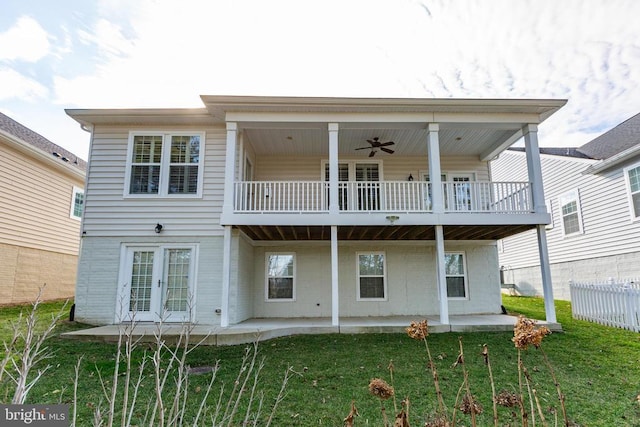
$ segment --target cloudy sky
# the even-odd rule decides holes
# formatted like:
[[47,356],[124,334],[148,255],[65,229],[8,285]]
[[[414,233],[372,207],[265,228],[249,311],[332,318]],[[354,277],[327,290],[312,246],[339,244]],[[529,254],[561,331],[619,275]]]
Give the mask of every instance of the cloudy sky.
[[640,1],[632,0],[321,0],[54,0],[0,0],[0,111],[86,159],[89,135],[64,113],[65,108],[200,107],[200,95],[252,95],[463,98],[568,98],[568,105],[541,126],[540,143],[544,146],[579,146],[640,111]]

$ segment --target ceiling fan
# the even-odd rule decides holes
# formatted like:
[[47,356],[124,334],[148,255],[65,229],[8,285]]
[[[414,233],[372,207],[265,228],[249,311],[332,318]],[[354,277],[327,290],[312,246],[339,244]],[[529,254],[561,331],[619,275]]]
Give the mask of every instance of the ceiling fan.
[[395,151],[385,147],[387,147],[396,144],[392,141],[385,142],[383,143],[379,141],[379,137],[375,137],[372,139],[368,139],[367,142],[371,145],[368,147],[364,147],[356,148],[356,150],[363,150],[367,149],[371,150],[368,157],[373,157],[379,149],[389,154],[393,154]]

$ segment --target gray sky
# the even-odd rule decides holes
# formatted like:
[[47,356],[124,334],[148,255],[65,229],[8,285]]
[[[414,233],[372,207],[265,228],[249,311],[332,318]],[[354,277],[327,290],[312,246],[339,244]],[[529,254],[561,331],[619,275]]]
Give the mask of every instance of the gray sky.
[[0,0],[0,111],[86,159],[90,136],[62,111],[67,108],[203,107],[198,95],[251,95],[463,98],[564,98],[569,103],[540,127],[541,146],[579,146],[640,111],[640,1],[630,0],[421,0],[321,0],[201,0]]

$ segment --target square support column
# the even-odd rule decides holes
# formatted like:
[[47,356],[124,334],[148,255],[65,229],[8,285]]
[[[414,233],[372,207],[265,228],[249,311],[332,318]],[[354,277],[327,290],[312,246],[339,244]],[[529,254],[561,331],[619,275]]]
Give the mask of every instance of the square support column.
[[232,226],[226,225],[224,228],[223,253],[222,278],[221,314],[221,321],[220,326],[225,328],[229,326],[230,317],[229,314],[229,301],[231,277],[231,252],[232,230]]
[[444,242],[443,225],[435,225],[436,257],[436,269],[437,283],[440,299],[440,323],[444,325],[450,324],[449,323],[448,296],[447,289],[445,265],[445,255]]
[[224,199],[222,212],[224,216],[232,215],[234,208],[234,203],[236,167],[236,155],[238,135],[237,123],[233,122],[227,122],[226,156],[225,161]]
[[526,160],[529,180],[532,186],[533,208],[535,213],[547,213],[546,208],[545,201],[540,156],[537,134],[537,125],[530,124],[523,127],[523,133],[525,145]]
[[554,303],[553,290],[550,268],[550,264],[547,247],[546,230],[544,225],[537,225],[537,233],[539,254],[542,282],[544,300],[546,321],[554,323],[557,321]]
[[335,215],[339,213],[339,180],[338,149],[338,135],[339,125],[336,123],[328,123],[329,139],[329,186],[330,190],[329,193],[330,197],[329,204],[329,208],[330,214]]
[[439,125],[435,123],[429,123],[427,129],[428,129],[427,140],[429,175],[429,179],[431,187],[431,206],[433,213],[444,213],[444,201],[441,174],[441,170],[439,146]]
[[337,226],[331,226],[331,273],[332,317],[332,326],[339,326],[339,282],[338,267],[339,263],[338,252],[338,239]]

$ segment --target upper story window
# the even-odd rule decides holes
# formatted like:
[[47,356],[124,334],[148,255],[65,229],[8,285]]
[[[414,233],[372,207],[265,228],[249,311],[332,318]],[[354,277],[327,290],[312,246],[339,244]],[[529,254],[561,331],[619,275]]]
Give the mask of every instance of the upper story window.
[[576,189],[561,195],[559,198],[560,209],[562,218],[563,234],[566,235],[578,234],[583,232],[583,227],[582,223],[580,202],[578,190]]
[[464,253],[460,252],[456,253],[450,252],[452,253],[445,253],[445,270],[447,289],[447,295],[449,299],[466,299],[467,295],[467,277],[466,273]]
[[202,168],[204,134],[200,133],[130,133],[125,195],[146,196],[200,196],[202,184]]
[[637,164],[624,170],[625,178],[627,186],[628,196],[631,212],[631,216],[633,220],[640,218],[640,164]]
[[70,218],[81,219],[82,215],[84,206],[84,193],[83,189],[74,186],[73,188],[71,201]]

